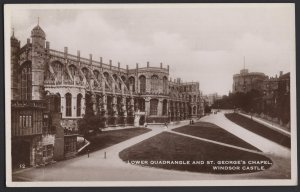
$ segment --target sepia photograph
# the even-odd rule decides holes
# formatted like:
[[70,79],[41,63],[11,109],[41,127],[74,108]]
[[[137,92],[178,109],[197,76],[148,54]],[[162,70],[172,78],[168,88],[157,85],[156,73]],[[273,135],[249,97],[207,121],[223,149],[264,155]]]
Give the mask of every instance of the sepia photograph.
[[296,72],[295,39],[295,7],[293,3],[227,4],[197,4],[16,4],[4,5],[5,75],[5,115],[6,183],[7,187],[134,186],[292,186],[297,184]]

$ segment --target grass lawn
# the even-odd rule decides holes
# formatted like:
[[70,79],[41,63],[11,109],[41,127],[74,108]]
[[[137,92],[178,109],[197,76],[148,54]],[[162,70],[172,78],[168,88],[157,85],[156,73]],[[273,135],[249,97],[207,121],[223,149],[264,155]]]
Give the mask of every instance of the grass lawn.
[[174,131],[194,136],[212,140],[220,142],[237,146],[253,150],[261,151],[260,150],[241,139],[232,134],[217,126],[211,123],[203,122],[199,122],[192,125],[188,125],[174,129],[172,130]]
[[232,114],[225,114],[226,117],[233,122],[248,130],[266,138],[283,146],[290,148],[291,146],[291,142],[290,137],[287,136],[259,123],[241,115],[234,113],[230,113]]
[[[223,174],[243,173],[247,173],[259,171],[256,166],[260,166],[262,165],[254,164],[250,165],[247,161],[266,161],[263,168],[266,169],[270,167],[272,163],[270,159],[262,155],[223,146],[199,140],[178,135],[168,132],[163,132],[159,134],[124,150],[120,152],[119,156],[123,161],[132,163],[139,161],[144,161],[144,165],[140,166],[147,166],[168,169],[196,172]],[[175,161],[190,162],[190,164],[175,164],[166,163],[166,161]],[[208,165],[207,161],[212,161],[212,163]],[[203,160],[204,164],[201,164]]]
[[[150,129],[144,128],[132,128],[128,129],[116,130],[111,131],[107,131],[101,132],[94,136],[91,136],[88,140],[90,141],[89,150],[92,151],[99,150],[105,148],[129,139],[148,132],[150,131]],[[85,150],[80,153],[82,154],[88,152]]]

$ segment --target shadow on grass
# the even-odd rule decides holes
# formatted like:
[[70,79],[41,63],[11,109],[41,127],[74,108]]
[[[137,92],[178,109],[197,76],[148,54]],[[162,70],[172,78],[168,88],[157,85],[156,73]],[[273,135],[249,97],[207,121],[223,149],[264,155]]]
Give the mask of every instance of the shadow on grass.
[[85,149],[77,155],[81,155],[87,153],[87,150],[90,150],[90,152],[103,149],[119,143],[129,139],[151,131],[151,129],[143,128],[131,128],[129,129],[116,130],[110,131],[100,132],[93,136],[91,136],[87,139],[90,141],[90,145]]
[[235,113],[231,113],[229,114],[225,114],[226,118],[244,128],[252,132],[268,139],[285,147],[290,148],[291,148],[291,142],[290,137],[287,136],[259,123],[241,115]]
[[262,171],[271,167],[272,161],[268,158],[260,154],[240,150],[224,146],[203,141],[174,134],[168,132],[164,132],[157,135],[124,150],[120,152],[119,156],[124,161],[134,164],[139,164],[139,161],[144,161],[144,166],[155,167],[159,168],[176,170],[207,173],[220,174],[231,174],[248,173]]
[[214,124],[205,122],[197,122],[196,124],[192,125],[188,125],[174,129],[172,130],[174,131],[198,137],[216,141],[245,148],[253,150],[260,151],[260,150],[250,144],[230,133]]

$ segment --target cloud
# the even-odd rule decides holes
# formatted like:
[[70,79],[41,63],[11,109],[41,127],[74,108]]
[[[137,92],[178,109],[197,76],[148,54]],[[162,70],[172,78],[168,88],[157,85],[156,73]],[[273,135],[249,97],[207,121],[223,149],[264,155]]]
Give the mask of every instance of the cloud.
[[243,57],[246,56],[246,66],[251,71],[263,72],[269,75],[274,75],[280,71],[289,71],[291,49],[293,26],[291,15],[291,7],[287,6],[258,5],[254,6],[244,6],[239,5],[220,5],[216,6],[208,5],[203,5],[185,8],[174,8],[168,7],[162,8],[135,8],[79,9],[54,9],[34,10],[30,9],[14,10],[12,14],[12,24],[16,29],[16,35],[24,44],[30,35],[30,31],[37,24],[37,17],[41,18],[40,24],[46,33],[47,39],[51,43],[50,47],[62,51],[64,46],[68,47],[70,53],[75,54],[77,50],[81,50],[81,55],[85,57],[93,53],[93,59],[98,60],[102,56],[105,63],[112,58],[114,66],[120,60],[122,68],[128,65],[133,68],[137,62],[144,67],[149,60],[151,66],[158,66],[161,61],[164,65],[170,65],[170,77],[180,77],[185,81],[199,81],[201,89],[204,93],[218,92],[220,94],[227,94],[232,87],[232,75],[239,72],[243,65]]

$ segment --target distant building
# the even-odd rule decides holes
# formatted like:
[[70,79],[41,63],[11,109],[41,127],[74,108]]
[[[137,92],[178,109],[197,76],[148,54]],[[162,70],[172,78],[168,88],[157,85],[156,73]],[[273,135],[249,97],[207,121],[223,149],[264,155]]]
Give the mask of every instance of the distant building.
[[205,99],[208,106],[211,107],[215,102],[217,100],[222,98],[222,96],[221,96],[216,93],[211,93],[213,94],[209,94],[205,96]]
[[263,81],[268,77],[263,73],[255,72],[248,72],[248,69],[242,69],[239,74],[237,74],[233,75],[233,80],[232,93],[235,93],[240,92],[245,93],[250,91],[254,89],[257,90],[262,90],[262,85]]

